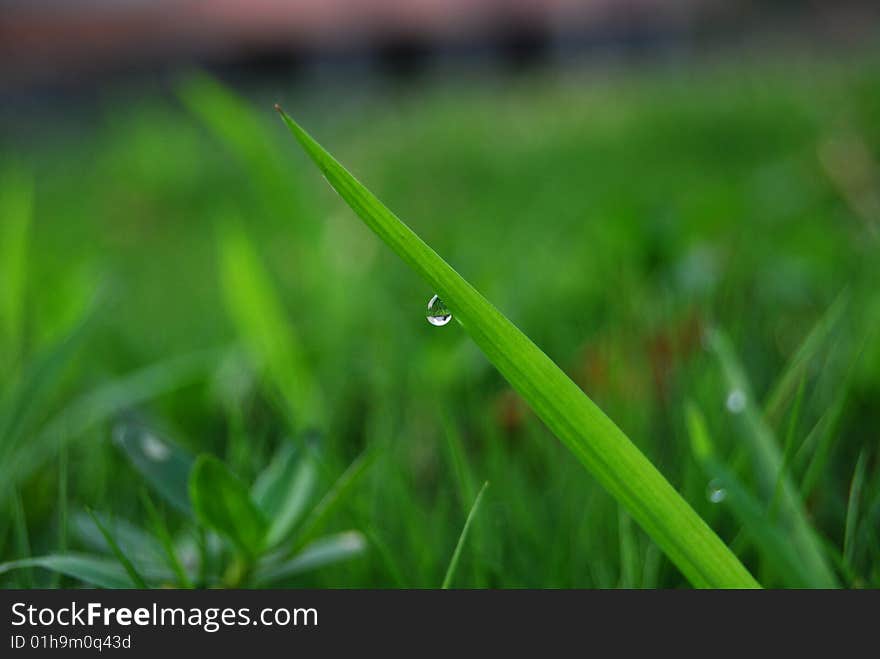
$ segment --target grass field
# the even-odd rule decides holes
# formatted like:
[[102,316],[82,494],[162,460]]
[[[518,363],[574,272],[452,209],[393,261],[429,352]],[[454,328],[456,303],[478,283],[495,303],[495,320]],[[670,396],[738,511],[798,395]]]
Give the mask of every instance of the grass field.
[[765,587],[880,587],[880,66],[873,56],[817,62],[791,56],[766,63],[718,62],[698,68],[584,75],[538,74],[321,90],[272,83],[232,90],[203,75],[181,76],[172,90],[130,89],[107,92],[91,113],[60,117],[23,136],[6,130],[0,152],[0,562],[0,585],[8,587],[102,585],[390,587],[451,587],[681,587],[688,582],[644,533],[537,419],[455,322],[435,328],[424,320],[431,291],[331,191],[271,110],[276,100],[554,360],[630,437]]

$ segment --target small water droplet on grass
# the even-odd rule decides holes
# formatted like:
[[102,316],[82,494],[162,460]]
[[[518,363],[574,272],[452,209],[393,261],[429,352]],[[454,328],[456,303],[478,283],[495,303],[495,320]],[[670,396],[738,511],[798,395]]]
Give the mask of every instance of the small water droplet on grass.
[[435,294],[429,301],[427,307],[427,313],[426,317],[428,322],[434,326],[443,326],[449,323],[452,319],[452,315],[438,295]]
[[145,456],[153,461],[160,462],[167,460],[170,455],[170,450],[164,442],[149,433],[145,433],[141,439],[141,447]]
[[723,502],[727,496],[727,491],[717,479],[713,479],[707,486],[706,495],[708,500],[712,503],[717,504]]
[[732,389],[728,395],[725,404],[728,411],[733,414],[739,414],[746,408],[746,394],[740,389]]

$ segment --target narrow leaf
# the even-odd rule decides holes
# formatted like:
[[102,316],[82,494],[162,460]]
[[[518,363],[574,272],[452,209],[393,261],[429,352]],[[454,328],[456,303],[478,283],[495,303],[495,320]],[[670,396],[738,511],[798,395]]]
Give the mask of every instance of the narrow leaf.
[[742,399],[741,408],[734,408],[734,412],[742,421],[743,434],[751,456],[759,492],[768,510],[776,495],[777,484],[780,480],[774,509],[777,514],[779,522],[790,536],[790,540],[798,550],[807,569],[813,587],[832,588],[838,585],[837,579],[827,561],[821,540],[811,525],[799,492],[783,469],[783,456],[774,434],[760,410],[754,403],[754,396],[744,370],[737,358],[729,339],[718,329],[710,334],[709,343],[719,360],[731,395],[738,394]]
[[122,566],[133,584],[140,589],[147,589],[148,587],[145,581],[126,554],[122,550],[117,542],[106,526],[90,511],[89,512],[94,523],[104,538],[117,560]]
[[258,567],[254,575],[254,581],[257,586],[268,585],[301,573],[351,558],[362,553],[366,547],[366,543],[362,535],[356,531],[347,531],[338,534],[318,539],[307,546],[293,558],[269,562]]
[[866,460],[864,450],[859,455],[852,480],[849,495],[846,518],[843,555],[844,560],[847,565],[852,566],[855,549],[855,545],[854,541],[858,522],[859,508],[859,503],[864,482]]
[[17,569],[39,567],[77,579],[85,583],[103,588],[118,589],[131,588],[132,584],[131,580],[121,565],[115,561],[105,558],[82,554],[68,553],[49,555],[18,560],[0,564],[0,574]]
[[487,480],[481,488],[476,497],[467,517],[446,572],[441,587],[443,589],[449,589],[460,559],[461,554],[469,529],[478,510],[485,491],[489,484]]
[[606,489],[617,499],[696,587],[758,587],[757,583],[739,561],[630,440],[550,358],[348,172],[288,115],[276,107],[292,133],[329,182],[361,219],[440,296],[471,338],[557,437],[565,444]]

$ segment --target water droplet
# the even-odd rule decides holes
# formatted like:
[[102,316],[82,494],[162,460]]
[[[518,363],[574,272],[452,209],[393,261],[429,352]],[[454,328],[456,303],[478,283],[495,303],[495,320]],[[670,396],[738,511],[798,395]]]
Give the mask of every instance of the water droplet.
[[452,315],[438,295],[435,294],[429,301],[427,307],[427,321],[434,326],[443,326],[449,323],[452,319]]
[[726,399],[726,407],[729,412],[733,414],[739,414],[746,408],[746,394],[740,389],[732,389],[729,393]]
[[707,499],[712,503],[717,504],[723,502],[727,496],[727,492],[718,479],[713,479],[708,483],[706,493]]
[[141,439],[141,447],[145,456],[153,461],[160,462],[167,460],[170,455],[170,449],[165,443],[149,433],[145,433]]

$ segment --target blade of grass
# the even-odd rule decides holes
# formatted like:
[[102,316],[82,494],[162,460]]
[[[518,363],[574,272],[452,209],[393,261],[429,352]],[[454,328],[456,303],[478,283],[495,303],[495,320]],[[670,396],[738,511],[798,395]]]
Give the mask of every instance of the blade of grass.
[[130,588],[132,584],[129,577],[121,566],[115,561],[105,558],[82,554],[55,554],[18,560],[0,564],[0,575],[10,571],[37,567],[63,574],[101,588],[120,589]]
[[[15,491],[12,502],[13,514],[13,530],[16,549],[17,553],[24,558],[31,557],[31,549],[27,524],[26,515],[22,500],[19,492]],[[24,587],[33,589],[34,585],[33,573],[30,567],[25,567],[23,575]]]
[[221,284],[226,308],[257,367],[263,370],[282,397],[294,427],[304,428],[314,426],[321,427],[324,418],[321,392],[313,376],[295,329],[289,322],[270,275],[256,250],[242,229],[231,223],[223,227],[218,243],[220,259]]
[[141,499],[149,517],[152,528],[162,547],[167,564],[176,577],[178,585],[187,589],[191,589],[193,585],[181,563],[164,519],[150,497],[146,490],[142,490]]
[[[68,545],[68,522],[69,510],[68,487],[68,453],[66,448],[62,448],[59,452],[58,481],[58,544],[59,552],[63,553],[67,551]],[[57,588],[60,582],[61,577],[60,573],[54,573],[51,588]]]
[[285,124],[329,182],[361,219],[442,298],[467,333],[500,372],[522,396],[550,429],[621,504],[663,550],[693,585],[701,587],[759,587],[758,583],[707,525],[630,440],[553,361],[360,183],[291,118],[276,106]]
[[731,392],[739,392],[745,401],[742,409],[735,412],[742,421],[743,433],[750,451],[756,479],[761,497],[768,509],[774,495],[777,481],[782,473],[782,481],[777,502],[778,519],[790,535],[791,542],[798,547],[814,587],[831,588],[838,586],[838,582],[825,557],[821,539],[810,524],[799,491],[782,470],[783,458],[773,432],[763,417],[761,410],[755,405],[752,390],[742,366],[736,357],[729,339],[719,329],[710,333],[709,342],[721,365],[726,382]]
[[119,546],[114,537],[107,528],[93,511],[89,508],[88,513],[107,543],[116,559],[122,566],[136,588],[143,589],[149,588],[143,578],[133,564]]
[[849,299],[848,290],[841,293],[807,335],[769,395],[765,407],[765,416],[771,424],[780,417],[784,404],[795,392],[799,382],[805,376],[807,367],[831,335],[847,306]]
[[347,531],[317,539],[292,558],[275,563],[261,564],[255,571],[253,579],[256,586],[263,586],[286,579],[297,574],[331,564],[346,560],[362,553],[366,548],[366,542],[363,536],[357,531]]
[[638,574],[639,562],[637,542],[631,519],[622,508],[618,507],[618,529],[621,572],[620,577],[620,588],[635,588],[638,582]]
[[849,375],[840,386],[831,405],[818,421],[814,430],[810,432],[805,440],[802,448],[806,450],[814,449],[804,470],[804,475],[801,481],[800,488],[801,495],[805,500],[811,495],[825,471],[827,465],[832,456],[838,429],[845,412],[850,388],[850,379]]
[[[3,461],[3,473],[8,474],[7,481],[14,484],[23,480],[44,462],[54,455],[61,446],[131,406],[181,387],[203,376],[213,361],[214,351],[203,351],[195,354],[170,359],[147,367],[113,381],[79,397],[37,431],[21,449]],[[0,491],[0,502],[3,495],[8,489]]]
[[693,454],[710,481],[718,484],[719,489],[724,492],[723,502],[742,525],[743,533],[740,537],[740,543],[744,543],[746,538],[760,550],[760,554],[784,580],[783,586],[802,588],[811,586],[810,572],[786,535],[770,520],[762,503],[749,491],[732,470],[718,458],[703,413],[695,403],[689,401],[686,407],[686,423]]
[[845,527],[843,555],[844,562],[851,567],[853,566],[854,548],[854,540],[858,521],[859,505],[865,474],[865,453],[864,450],[859,455],[851,483],[847,507]]
[[783,448],[781,465],[779,469],[773,494],[769,507],[771,514],[775,514],[783,484],[784,478],[788,475],[794,453],[795,439],[805,389],[805,376],[802,375],[798,386],[788,424],[785,442]]
[[33,181],[19,168],[7,166],[0,176],[0,356],[5,356],[4,375],[11,378],[19,365],[23,333],[25,309],[25,297],[29,227],[32,219]]
[[303,209],[298,191],[289,179],[285,180],[283,166],[272,137],[256,111],[236,93],[219,81],[203,73],[193,73],[184,78],[177,87],[178,95],[184,104],[242,164],[242,173],[254,183],[254,190],[269,215],[294,213],[302,217]]
[[[464,507],[473,501],[476,491],[475,479],[469,464],[461,435],[448,411],[442,414],[442,423],[446,440],[447,451],[453,472],[455,476],[456,488],[461,506]],[[487,582],[483,563],[474,564],[474,583],[479,587],[485,587]],[[473,542],[480,547],[485,546],[485,532],[478,523],[472,530]]]
[[463,527],[442,583],[441,589],[449,589],[460,559],[461,553],[470,527],[489,483],[487,480],[479,491],[470,510]]
[[312,511],[304,522],[294,545],[294,551],[298,551],[311,541],[322,527],[331,514],[342,504],[377,456],[377,452],[373,450],[367,450],[354,460]]

